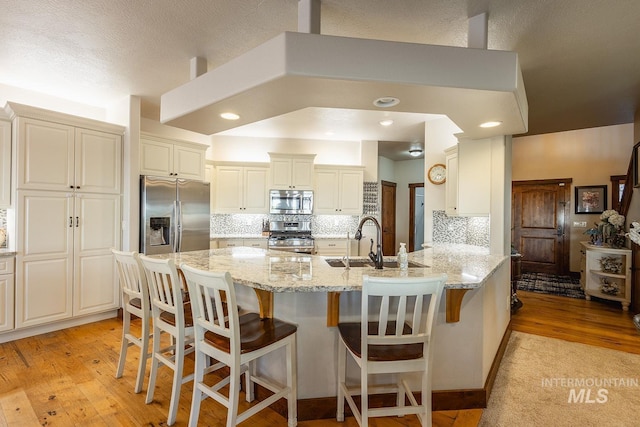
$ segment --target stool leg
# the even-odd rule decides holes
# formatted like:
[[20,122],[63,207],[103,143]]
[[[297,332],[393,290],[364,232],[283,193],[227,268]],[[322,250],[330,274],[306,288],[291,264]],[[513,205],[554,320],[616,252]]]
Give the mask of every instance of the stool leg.
[[336,418],[338,422],[344,422],[344,410],[345,398],[343,390],[343,385],[345,381],[346,375],[346,348],[343,343],[339,337],[338,342],[338,365],[337,388],[337,407]]
[[142,389],[146,368],[147,360],[149,356],[149,337],[150,333],[149,328],[149,324],[148,320],[142,319],[141,340],[141,344],[140,357],[137,376],[135,389],[135,393],[140,393]]
[[129,345],[129,342],[127,336],[130,330],[130,313],[123,309],[123,323],[120,354],[117,371],[116,374],[116,378],[121,378],[123,374],[124,367],[126,360],[126,356]]
[[201,403],[204,393],[201,391],[200,386],[204,377],[204,372],[208,357],[204,353],[196,351],[195,362],[195,367],[193,387],[193,391],[189,422],[189,427],[197,427]]
[[293,334],[291,338],[290,342],[287,346],[287,358],[286,362],[287,378],[287,385],[290,390],[289,394],[287,398],[288,402],[288,427],[297,427],[297,361],[296,338],[296,334]]

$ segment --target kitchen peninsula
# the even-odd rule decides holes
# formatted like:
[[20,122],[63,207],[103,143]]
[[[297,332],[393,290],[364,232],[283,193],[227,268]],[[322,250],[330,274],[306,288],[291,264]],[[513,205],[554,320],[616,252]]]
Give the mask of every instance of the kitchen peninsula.
[[[335,381],[337,337],[335,328],[327,326],[327,313],[332,314],[331,304],[339,305],[339,320],[359,319],[360,292],[363,275],[380,276],[396,276],[401,274],[399,268],[386,268],[377,270],[370,266],[345,268],[341,266],[333,267],[328,262],[339,258],[292,254],[279,251],[242,247],[236,247],[153,256],[159,258],[172,258],[178,266],[183,263],[202,269],[216,271],[229,271],[235,283],[238,302],[244,309],[261,310],[263,315],[281,318],[298,324],[298,376],[299,404],[303,413],[305,400],[335,396],[336,385]],[[488,398],[486,386],[490,371],[506,332],[510,314],[510,279],[508,257],[490,254],[488,248],[466,245],[440,244],[408,255],[413,267],[405,274],[416,277],[439,273],[447,273],[446,293],[438,312],[433,334],[435,345],[433,381],[435,409],[482,407]],[[452,296],[460,306],[459,321],[447,321],[447,300]],[[277,356],[259,367],[272,372],[278,379],[278,369],[269,369],[274,364],[280,363]],[[385,261],[395,261],[395,257],[385,257]],[[351,258],[354,263],[364,257]]]

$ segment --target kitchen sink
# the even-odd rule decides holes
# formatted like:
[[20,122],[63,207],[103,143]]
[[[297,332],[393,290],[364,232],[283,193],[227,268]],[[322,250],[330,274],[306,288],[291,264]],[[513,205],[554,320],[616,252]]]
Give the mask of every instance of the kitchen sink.
[[[350,259],[349,262],[350,267],[356,268],[361,267],[370,267],[375,268],[375,264],[371,260],[367,259]],[[340,267],[344,268],[346,264],[344,260],[340,258],[325,258],[325,261],[332,267]],[[383,268],[399,268],[396,260],[385,260],[383,263]],[[424,268],[428,266],[422,264],[410,261],[409,260],[408,267],[411,268]]]

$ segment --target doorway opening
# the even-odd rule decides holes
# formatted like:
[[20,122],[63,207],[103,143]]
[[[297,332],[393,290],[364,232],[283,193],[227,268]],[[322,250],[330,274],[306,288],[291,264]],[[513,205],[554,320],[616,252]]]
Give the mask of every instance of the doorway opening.
[[381,225],[382,231],[382,249],[383,255],[390,256],[395,255],[396,237],[396,183],[385,181],[381,181],[381,207],[382,221]]
[[424,183],[415,183],[413,184],[409,184],[410,196],[409,223],[409,251],[414,251],[421,250],[424,242]]

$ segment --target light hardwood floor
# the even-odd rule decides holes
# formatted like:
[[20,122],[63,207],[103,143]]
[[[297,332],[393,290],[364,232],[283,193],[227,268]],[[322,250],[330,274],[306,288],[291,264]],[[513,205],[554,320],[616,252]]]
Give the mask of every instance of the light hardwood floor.
[[[167,408],[170,396],[168,389],[171,379],[171,370],[160,368],[154,401],[148,405],[144,404],[146,388],[139,394],[133,393],[137,355],[136,347],[131,349],[123,378],[114,379],[119,348],[121,321],[115,318],[101,322],[24,339],[0,345],[0,426],[166,426]],[[622,312],[618,306],[604,302],[578,300],[523,292],[518,292],[524,305],[512,318],[513,330],[553,337],[632,352],[640,354],[640,336],[636,332],[631,320],[632,314]],[[433,426],[438,427],[476,427],[483,410],[441,411],[433,413]],[[225,409],[208,398],[202,405],[200,426],[224,426]],[[286,420],[274,411],[264,410],[241,425],[264,427],[286,426]],[[192,386],[188,383],[183,386],[176,426],[187,425]],[[408,416],[401,418],[392,417],[374,420],[370,425],[380,427],[419,426],[417,418]],[[299,427],[321,427],[330,426],[353,427],[358,425],[352,417],[339,424],[335,419],[299,422]],[[186,369],[193,369],[192,362],[188,359]]]

